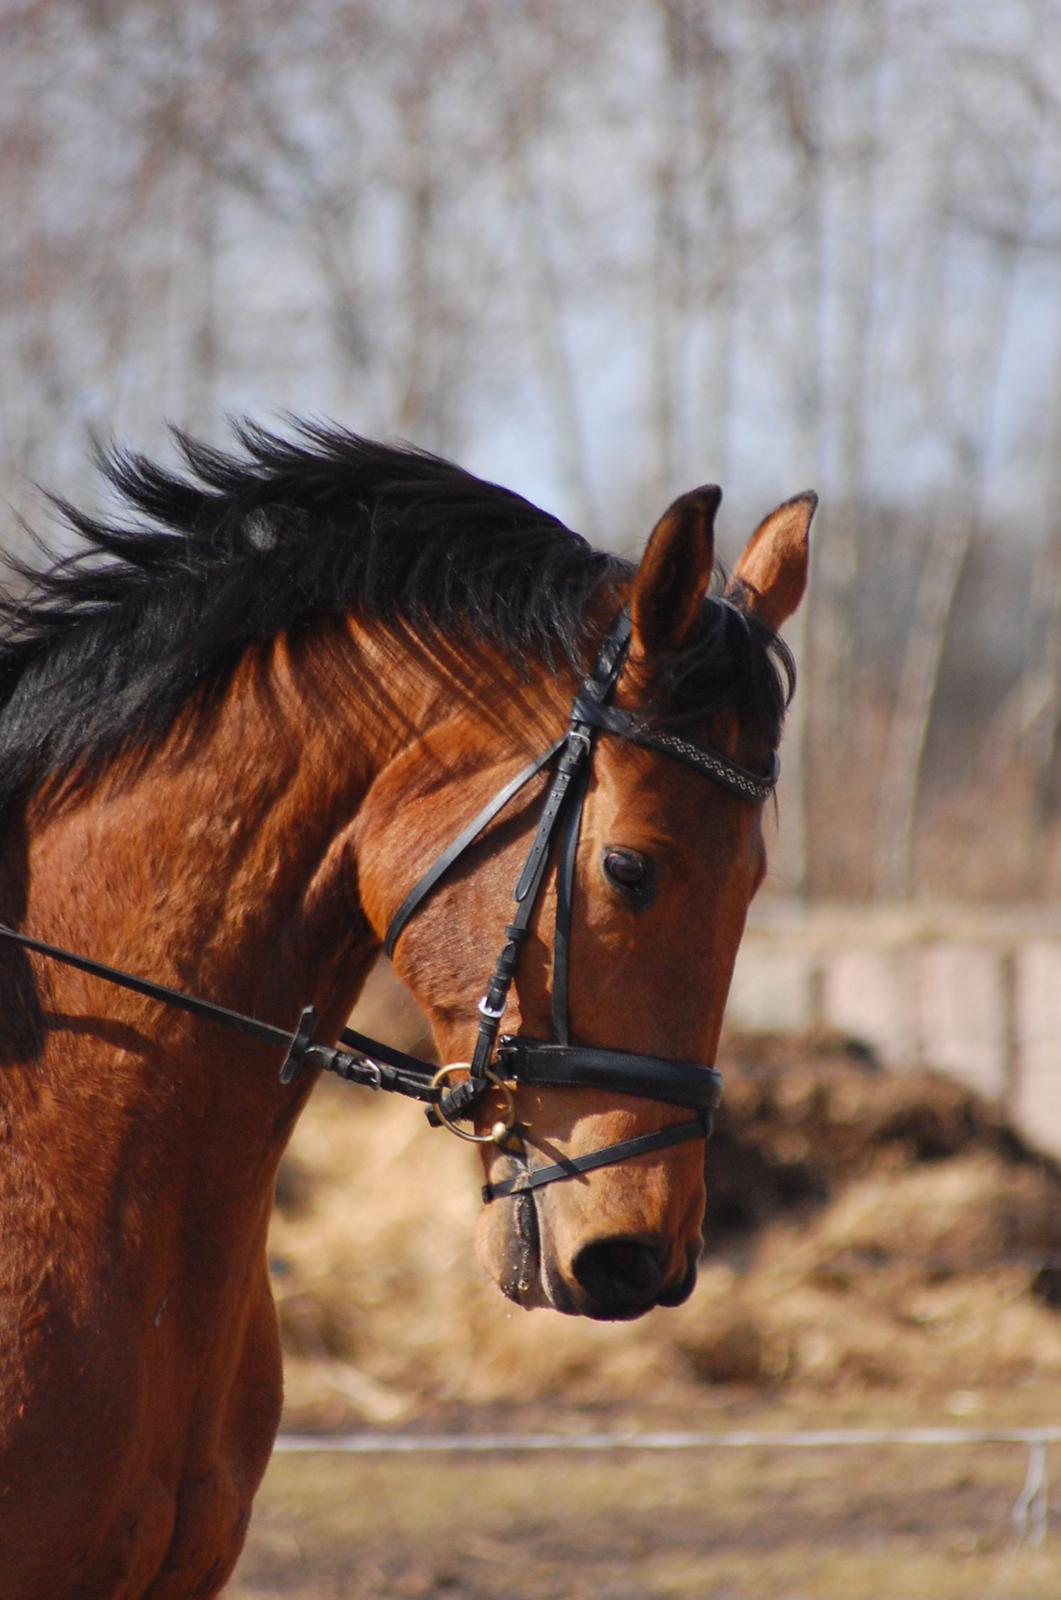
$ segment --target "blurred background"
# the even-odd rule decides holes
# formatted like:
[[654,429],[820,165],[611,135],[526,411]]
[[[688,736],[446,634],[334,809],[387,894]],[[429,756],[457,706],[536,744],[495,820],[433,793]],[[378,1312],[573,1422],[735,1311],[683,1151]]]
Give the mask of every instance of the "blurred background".
[[598,0],[446,0],[183,0],[179,7],[129,0],[5,2],[0,11],[2,158],[0,487],[17,511],[33,510],[32,481],[83,494],[89,431],[158,449],[167,419],[219,439],[226,414],[324,413],[368,434],[406,437],[519,489],[607,547],[635,552],[669,499],[702,480],[724,485],[724,544],[731,556],[774,502],[812,485],[822,494],[812,594],[796,637],[804,686],[790,730],[775,887],[800,895],[1033,899],[1057,895],[1061,880],[1057,722],[1061,650],[1061,27],[1058,0]]
[[[733,560],[754,525],[777,501],[813,485],[820,492],[811,593],[789,638],[800,662],[768,882],[733,989],[727,1109],[714,1160],[705,1285],[689,1307],[616,1330],[513,1315],[473,1267],[474,1160],[407,1110],[315,1095],[281,1182],[273,1264],[288,1354],[289,1420],[398,1423],[429,1408],[535,1400],[591,1406],[667,1396],[683,1417],[714,1392],[901,1392],[958,1415],[1040,1410],[1061,1382],[1061,1178],[1042,1150],[1061,1152],[1061,77],[1061,0],[445,0],[180,0],[0,0],[0,480],[10,546],[47,520],[36,484],[91,500],[90,437],[165,452],[167,420],[223,441],[226,416],[327,415],[363,433],[407,438],[520,490],[605,547],[636,554],[665,504],[700,481],[723,484],[722,557]],[[411,1041],[420,1024],[384,976],[368,1020]]]

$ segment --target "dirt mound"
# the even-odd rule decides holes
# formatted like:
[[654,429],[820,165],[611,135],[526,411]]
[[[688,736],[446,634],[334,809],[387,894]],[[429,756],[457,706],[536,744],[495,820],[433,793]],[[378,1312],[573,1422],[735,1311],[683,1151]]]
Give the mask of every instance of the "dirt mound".
[[994,1110],[958,1084],[927,1073],[886,1074],[837,1040],[733,1040],[722,1063],[727,1079],[725,1110],[708,1152],[708,1245],[698,1290],[687,1306],[617,1327],[515,1309],[480,1275],[470,1237],[478,1205],[478,1161],[468,1147],[427,1128],[417,1110],[322,1083],[304,1117],[282,1175],[271,1245],[287,1362],[289,1419],[302,1425],[396,1422],[438,1403],[565,1399],[580,1404],[652,1393],[675,1400],[696,1384],[902,1385],[908,1391],[954,1390],[1061,1377],[1061,1171],[1023,1145]]
[[772,1035],[747,1035],[730,1040],[725,1054],[726,1090],[707,1164],[711,1191],[710,1240],[718,1242],[759,1228],[778,1214],[826,1202],[853,1179],[978,1152],[1043,1170],[1050,1164],[1032,1153],[995,1108],[953,1080],[930,1072],[885,1073],[861,1047],[832,1034],[795,1039]]

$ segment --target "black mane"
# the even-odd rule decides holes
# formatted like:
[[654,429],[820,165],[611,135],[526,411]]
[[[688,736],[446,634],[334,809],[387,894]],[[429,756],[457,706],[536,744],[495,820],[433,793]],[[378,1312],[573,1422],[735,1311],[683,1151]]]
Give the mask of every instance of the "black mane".
[[[592,596],[629,580],[631,565],[600,551],[519,496],[423,451],[371,442],[337,428],[302,422],[287,439],[246,423],[236,429],[243,456],[230,455],[175,433],[189,476],[168,471],[141,456],[116,450],[101,458],[104,474],[139,519],[126,525],[90,517],[62,500],[53,502],[81,539],[78,552],[39,571],[11,563],[27,587],[22,596],[0,599],[0,800],[51,776],[97,765],[122,749],[148,747],[164,735],[193,694],[222,686],[245,648],[285,631],[303,633],[324,618],[348,612],[501,646],[516,659],[586,661]],[[776,743],[786,694],[770,652],[791,684],[788,652],[720,601],[705,605],[705,627],[684,661],[671,664],[666,714],[674,718],[731,704]]]

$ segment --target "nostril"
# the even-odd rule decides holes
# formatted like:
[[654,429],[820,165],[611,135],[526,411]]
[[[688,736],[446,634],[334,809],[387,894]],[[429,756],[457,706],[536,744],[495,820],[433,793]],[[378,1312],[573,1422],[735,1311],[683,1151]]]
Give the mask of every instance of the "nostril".
[[583,1247],[574,1258],[572,1271],[577,1281],[598,1306],[618,1313],[647,1307],[655,1301],[666,1277],[667,1253],[661,1244],[643,1238],[619,1236],[600,1240]]

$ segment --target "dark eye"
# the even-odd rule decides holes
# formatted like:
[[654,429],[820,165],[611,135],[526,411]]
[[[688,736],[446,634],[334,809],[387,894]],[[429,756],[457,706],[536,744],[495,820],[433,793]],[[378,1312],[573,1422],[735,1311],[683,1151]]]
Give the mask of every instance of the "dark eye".
[[630,849],[618,847],[607,847],[603,854],[602,863],[604,872],[609,881],[632,898],[643,904],[647,903],[651,895],[653,880],[653,870],[651,861],[641,853]]

